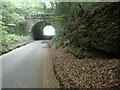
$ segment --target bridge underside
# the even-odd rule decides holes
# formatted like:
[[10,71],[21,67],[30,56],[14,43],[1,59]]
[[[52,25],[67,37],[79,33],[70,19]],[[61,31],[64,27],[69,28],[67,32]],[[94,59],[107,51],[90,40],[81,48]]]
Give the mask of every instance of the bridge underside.
[[39,40],[43,39],[43,33],[41,29],[42,23],[43,22],[39,22],[35,24],[32,28],[31,32],[34,40]]
[[34,40],[41,40],[50,39],[54,36],[44,36],[43,34],[43,30],[45,26],[50,25],[52,24],[42,21],[37,23],[32,27],[31,32]]

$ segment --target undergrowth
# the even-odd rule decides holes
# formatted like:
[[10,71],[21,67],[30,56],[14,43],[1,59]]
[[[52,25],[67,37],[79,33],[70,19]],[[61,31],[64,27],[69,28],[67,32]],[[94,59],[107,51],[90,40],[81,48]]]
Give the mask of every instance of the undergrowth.
[[9,34],[7,31],[3,30],[0,32],[1,36],[0,37],[0,51],[1,53],[0,54],[7,52],[15,48],[15,47],[19,47],[18,46],[29,42],[33,40],[32,39],[31,36],[26,36],[13,34]]

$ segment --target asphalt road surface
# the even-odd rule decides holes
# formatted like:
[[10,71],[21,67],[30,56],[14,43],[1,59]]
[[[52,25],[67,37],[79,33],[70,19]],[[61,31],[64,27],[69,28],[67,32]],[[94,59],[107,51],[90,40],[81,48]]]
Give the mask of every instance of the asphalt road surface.
[[36,41],[32,43],[31,43],[16,49],[8,53],[1,56],[2,58],[2,88],[54,88],[58,87],[58,84],[55,78],[52,68],[52,63],[50,58],[49,49],[49,48],[47,44],[40,41]]

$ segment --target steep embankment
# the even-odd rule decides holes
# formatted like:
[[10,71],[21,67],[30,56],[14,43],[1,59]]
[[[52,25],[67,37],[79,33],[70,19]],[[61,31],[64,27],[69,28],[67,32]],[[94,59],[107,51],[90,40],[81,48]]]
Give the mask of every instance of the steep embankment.
[[[106,54],[107,53],[114,55],[119,56],[120,48],[119,49],[120,45],[120,25],[119,26],[120,20],[119,16],[120,12],[120,3],[96,3],[90,8],[84,11],[84,12],[81,17],[79,17],[74,21],[68,24],[63,31],[59,34],[53,39],[53,43],[58,43],[59,41],[59,45],[66,46],[70,47],[70,52],[76,56],[76,57],[81,58],[85,57],[86,56],[91,56],[91,52],[92,54],[95,53],[90,51],[93,51],[98,52],[100,56],[101,52],[102,53]],[[55,39],[59,37],[59,38],[60,39],[56,40]]]
[[80,18],[79,16],[77,20],[71,22],[68,26],[66,26],[64,30],[63,29],[59,35],[59,33],[54,37],[52,41],[53,45],[57,45],[57,48],[51,50],[52,54],[55,57],[51,57],[53,58],[54,70],[57,78],[60,83],[60,86],[64,88],[71,88],[69,87],[76,88],[115,88],[115,90],[120,86],[120,77],[119,79],[120,73],[120,59],[115,59],[116,56],[119,57],[120,47],[120,24],[119,26],[120,20],[119,16],[120,12],[120,3],[96,3],[90,8],[84,11],[84,12]]

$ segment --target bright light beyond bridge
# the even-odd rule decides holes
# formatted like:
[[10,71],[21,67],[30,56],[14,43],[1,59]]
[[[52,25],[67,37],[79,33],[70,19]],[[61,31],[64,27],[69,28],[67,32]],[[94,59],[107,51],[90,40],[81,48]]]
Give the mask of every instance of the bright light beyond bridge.
[[46,25],[44,29],[43,30],[43,34],[49,36],[54,36],[55,34],[55,30],[53,26],[49,25],[47,27]]

